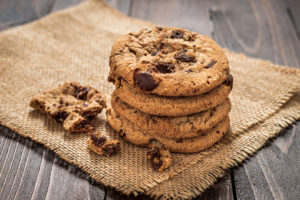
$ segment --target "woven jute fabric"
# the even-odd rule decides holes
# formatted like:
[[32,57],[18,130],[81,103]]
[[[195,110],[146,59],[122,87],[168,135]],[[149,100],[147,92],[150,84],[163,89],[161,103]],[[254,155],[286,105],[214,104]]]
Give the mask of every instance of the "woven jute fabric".
[[[146,158],[147,149],[137,147],[121,140],[121,153],[110,158],[102,157],[90,152],[87,148],[87,134],[66,134],[60,124],[29,107],[30,98],[40,92],[57,86],[66,81],[77,81],[83,84],[88,84],[104,92],[109,97],[114,88],[107,80],[109,69],[109,55],[113,43],[120,35],[152,25],[151,23],[127,17],[106,5],[103,1],[90,0],[72,8],[52,14],[32,23],[0,33],[0,123],[22,135],[43,144],[67,161],[76,165],[87,173],[96,181],[113,188],[126,194],[135,194],[144,193],[154,198],[169,199],[191,198],[198,195],[215,182],[217,178],[223,176],[226,170],[237,165],[264,145],[267,140],[275,136],[285,127],[300,118],[300,70],[275,65],[269,62],[251,58],[225,50],[229,60],[232,73],[234,77],[234,86],[230,97],[232,101],[232,110],[230,114],[232,131],[218,143],[211,148],[202,152],[193,154],[172,154],[174,161],[170,168],[160,173],[153,171]],[[106,122],[104,111],[93,123],[99,131],[112,138],[118,138]]]

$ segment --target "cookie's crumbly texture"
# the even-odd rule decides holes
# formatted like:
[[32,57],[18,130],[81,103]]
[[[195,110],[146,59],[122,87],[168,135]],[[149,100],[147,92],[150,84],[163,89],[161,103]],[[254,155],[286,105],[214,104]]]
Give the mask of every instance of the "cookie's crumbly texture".
[[134,88],[129,85],[126,81],[122,80],[118,80],[116,83],[116,88],[112,94],[120,97],[120,99],[138,110],[139,110],[150,115],[165,116],[183,116],[208,110],[215,107],[225,101],[229,94],[232,88],[233,81],[231,74],[221,85],[215,88],[207,93],[200,95],[189,97],[167,97],[149,94],[140,93]]
[[133,123],[142,129],[152,134],[155,134],[163,137],[177,139],[182,138],[186,138],[198,136],[215,126],[218,123],[227,116],[231,108],[231,104],[229,99],[226,99],[224,102],[212,109],[198,113],[185,116],[173,117],[157,116],[153,115],[149,115],[140,111],[136,109],[124,102],[118,97],[113,95],[111,99],[111,104],[113,109],[120,115],[124,118]]
[[143,29],[137,33],[130,33],[119,38],[113,46],[110,58],[110,72],[108,80],[113,82],[121,77],[127,81],[132,86],[138,88],[140,92],[157,94],[167,96],[193,96],[205,93],[211,90],[222,83],[226,79],[229,72],[229,63],[221,47],[212,40],[206,36],[180,28],[162,27],[156,27],[149,29]]
[[94,127],[89,124],[89,120],[83,117],[79,114],[75,112],[73,112],[68,115],[68,117],[64,120],[63,125],[63,127],[67,132],[72,133],[89,132],[95,129],[94,128]]
[[69,83],[65,83],[57,88],[51,90],[46,92],[43,92],[33,97],[30,103],[31,107],[47,114],[58,122],[63,122],[65,130],[69,132],[76,132],[87,131],[91,130],[91,126],[87,126],[88,120],[100,113],[102,109],[106,107],[106,101],[104,95],[100,92],[93,88],[89,86],[82,86],[76,82]]
[[169,151],[169,150],[164,147],[153,146],[150,151],[147,152],[147,158],[150,162],[153,169],[160,172],[167,168],[171,165],[172,161],[171,155]]
[[172,152],[185,153],[193,153],[201,151],[210,147],[217,142],[229,131],[230,127],[230,121],[228,116],[210,130],[209,130],[200,136],[184,139],[172,139],[150,134],[144,130],[142,130],[134,124],[123,118],[119,115],[112,109],[107,109],[107,119],[109,124],[115,131],[119,133],[120,137],[129,142],[139,146],[149,146],[153,140],[155,140],[162,144]]
[[110,140],[105,137],[105,136],[98,132],[91,132],[90,137],[87,141],[88,145],[88,148],[95,153],[99,155],[102,155],[108,157],[116,153],[121,150],[120,144],[119,140]]

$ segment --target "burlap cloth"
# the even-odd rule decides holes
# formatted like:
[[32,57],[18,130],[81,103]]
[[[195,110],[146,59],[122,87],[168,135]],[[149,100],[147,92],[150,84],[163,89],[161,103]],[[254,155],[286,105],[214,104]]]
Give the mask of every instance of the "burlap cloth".
[[[137,147],[125,142],[121,142],[122,153],[110,158],[98,156],[88,151],[85,134],[68,135],[63,131],[62,126],[44,115],[32,110],[28,105],[32,96],[41,91],[54,87],[66,81],[77,81],[83,84],[90,84],[110,96],[114,86],[106,81],[109,70],[109,56],[113,41],[122,34],[133,31],[152,24],[124,16],[101,1],[91,0],[69,9],[49,15],[38,21],[0,33],[0,103],[0,118],[1,124],[23,135],[43,144],[67,161],[76,165],[86,172],[95,180],[126,194],[132,194],[144,193],[152,197],[165,199],[170,198],[191,198],[198,195],[215,182],[217,178],[223,176],[226,169],[235,166],[264,145],[267,140],[279,133],[282,129],[300,118],[300,74],[299,70],[275,65],[269,62],[250,58],[226,50],[234,80],[234,87],[231,95],[232,105],[231,118],[232,132],[213,147],[203,152],[189,155],[179,154],[173,154],[174,162],[169,170],[159,173],[153,171],[146,159],[146,149]],[[95,121],[97,129],[113,138],[119,138],[107,124],[104,112]]]

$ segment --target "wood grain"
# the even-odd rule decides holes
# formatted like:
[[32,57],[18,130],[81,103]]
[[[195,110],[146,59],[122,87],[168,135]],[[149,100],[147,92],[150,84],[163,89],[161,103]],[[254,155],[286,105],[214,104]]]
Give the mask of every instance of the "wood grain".
[[33,0],[27,1],[13,0],[3,0],[1,1],[0,2],[0,30],[2,30],[18,25],[26,23],[39,18],[49,13],[55,2],[55,0]]
[[298,0],[286,0],[287,5],[286,9],[292,23],[297,33],[298,38],[300,41],[300,4]]
[[[267,0],[247,1],[230,0],[225,3],[222,1],[215,1],[212,13],[212,18],[215,29],[215,37],[218,43],[233,50],[245,53],[252,56],[270,60],[276,63],[299,67],[300,50],[299,39],[287,12],[285,2],[283,1],[271,1]],[[234,177],[237,199],[299,199],[300,195],[299,190],[293,186],[300,180],[299,165],[299,139],[300,125],[298,122],[293,128],[283,132],[274,142],[269,142],[268,145],[258,152],[256,156],[248,160],[243,166],[234,170]]]

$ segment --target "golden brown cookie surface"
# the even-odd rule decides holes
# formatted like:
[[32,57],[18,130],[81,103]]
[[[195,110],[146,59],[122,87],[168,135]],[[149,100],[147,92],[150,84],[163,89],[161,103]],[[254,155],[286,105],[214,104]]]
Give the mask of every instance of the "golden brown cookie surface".
[[229,131],[230,127],[230,122],[229,117],[227,117],[214,127],[210,130],[204,133],[203,135],[191,138],[183,139],[174,139],[166,138],[151,134],[146,132],[147,131],[142,130],[134,124],[123,118],[119,115],[112,109],[108,109],[107,114],[107,118],[108,122],[113,129],[120,134],[123,139],[129,142],[139,146],[147,146],[154,140],[155,140],[162,144],[168,149],[172,152],[185,153],[193,153],[201,151],[210,147],[217,142]]
[[198,113],[193,114],[185,116],[173,117],[157,116],[153,115],[149,115],[140,111],[136,109],[124,102],[117,96],[112,96],[111,103],[114,110],[120,115],[124,118],[150,133],[159,135],[163,137],[176,139],[181,138],[186,138],[198,136],[215,126],[218,123],[227,116],[231,108],[231,104],[229,99],[225,100],[224,102],[212,109]]
[[120,77],[126,80],[132,87],[139,88],[140,92],[149,93],[166,96],[195,96],[209,91],[222,83],[227,77],[229,73],[229,66],[228,61],[221,47],[212,40],[206,36],[180,28],[164,27],[157,27],[150,29],[143,29],[137,33],[130,33],[119,38],[113,46],[110,58],[110,69],[109,80],[114,82]]
[[182,116],[200,112],[211,109],[225,101],[229,94],[232,88],[232,81],[226,80],[219,86],[215,88],[207,93],[200,95],[188,97],[165,97],[151,94],[147,94],[139,93],[136,89],[131,86],[124,80],[120,80],[116,82],[116,88],[112,96],[116,95],[123,101],[135,108],[143,112],[151,115],[166,116]]

